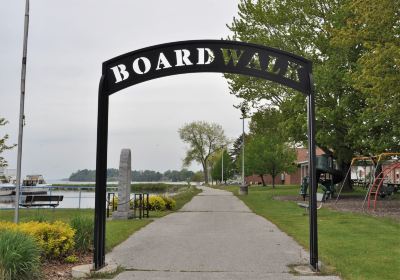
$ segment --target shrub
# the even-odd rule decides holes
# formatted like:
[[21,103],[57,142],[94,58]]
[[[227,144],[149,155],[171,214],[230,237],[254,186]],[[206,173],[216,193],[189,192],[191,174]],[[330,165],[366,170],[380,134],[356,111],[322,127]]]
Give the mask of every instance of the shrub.
[[74,255],[69,255],[71,256],[68,256],[64,259],[66,263],[76,263],[80,260],[79,259],[78,257]]
[[150,196],[149,199],[149,209],[152,210],[156,210],[158,211],[165,210],[166,206],[164,201],[162,197],[158,196]]
[[3,230],[0,231],[0,279],[8,280],[25,279],[37,279],[40,275],[40,249],[33,237],[21,232],[13,230]]
[[17,229],[17,224],[10,222],[0,222],[0,232],[4,230],[13,230]]
[[17,225],[8,222],[0,223],[0,231],[6,229],[23,232],[33,237],[37,242],[42,250],[42,253],[44,257],[49,259],[61,257],[69,253],[73,249],[74,245],[74,236],[75,232],[69,225],[59,221],[57,221],[51,224],[46,222],[46,223],[31,221],[32,222],[21,223]]
[[173,198],[166,196],[162,196],[163,201],[164,199],[166,209],[171,210],[173,210],[176,206],[176,202]]
[[94,222],[93,219],[87,216],[76,216],[71,219],[70,223],[71,227],[75,230],[75,234],[74,238],[75,244],[75,249],[80,252],[85,252],[89,250],[93,247],[94,226]]

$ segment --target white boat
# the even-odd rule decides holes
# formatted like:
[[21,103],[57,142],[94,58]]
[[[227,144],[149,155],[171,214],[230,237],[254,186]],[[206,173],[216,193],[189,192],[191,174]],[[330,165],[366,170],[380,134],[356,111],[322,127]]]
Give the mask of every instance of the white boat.
[[[48,186],[51,186],[45,182],[42,175],[27,175],[23,182],[22,186],[20,188],[20,193],[21,199],[28,195],[47,195],[49,190]],[[0,183],[0,203],[11,203],[15,201],[16,189],[15,184],[9,183]]]
[[23,181],[22,186],[28,186],[43,187],[48,186],[50,185],[46,183],[42,175],[27,175]]

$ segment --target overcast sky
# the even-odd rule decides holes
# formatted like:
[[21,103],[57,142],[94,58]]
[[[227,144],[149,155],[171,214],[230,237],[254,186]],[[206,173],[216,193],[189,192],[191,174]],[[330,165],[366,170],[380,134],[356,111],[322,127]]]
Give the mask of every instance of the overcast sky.
[[[196,39],[223,39],[230,33],[226,26],[237,14],[238,0],[168,0],[125,1],[75,0],[31,0],[28,52],[25,113],[26,117],[23,147],[23,175],[35,173],[43,174],[47,179],[67,178],[73,171],[86,168],[95,169],[97,94],[102,62],[116,56],[136,49],[167,42]],[[221,124],[229,138],[237,138],[241,132],[240,112],[232,106],[241,102],[230,94],[226,80],[218,72],[180,75],[153,80],[126,89],[110,97],[109,140],[108,167],[118,167],[120,148],[131,148],[133,155],[132,169],[142,170],[147,169],[162,171],[181,168],[186,147],[179,138],[177,131],[183,124],[197,120],[204,120]],[[25,0],[14,1],[0,0],[0,115],[11,122],[5,127],[0,127],[0,135],[10,134],[10,143],[17,143],[20,92],[19,94]],[[16,168],[17,148],[4,154],[9,163],[9,168]],[[197,165],[192,165],[193,171],[201,168]]]

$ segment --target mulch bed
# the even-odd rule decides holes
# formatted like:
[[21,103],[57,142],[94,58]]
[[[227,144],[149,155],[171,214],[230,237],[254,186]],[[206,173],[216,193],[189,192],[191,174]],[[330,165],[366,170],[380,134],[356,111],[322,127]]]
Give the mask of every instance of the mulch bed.
[[83,264],[88,264],[93,262],[93,255],[92,253],[88,253],[88,254],[77,256],[79,258],[79,262],[71,264],[59,261],[53,260],[55,261],[47,261],[42,264],[42,270],[44,278],[42,279],[49,280],[68,280],[73,279],[71,273],[71,271],[72,267]]
[[[328,200],[325,202],[323,207],[327,207],[334,210],[347,212],[362,213],[373,216],[380,217],[389,217],[394,219],[400,222],[400,200],[399,198],[400,194],[395,194],[395,196],[388,197],[381,199],[377,200],[377,208],[374,212],[373,207],[373,203],[371,200],[371,208],[369,209],[366,201],[364,209],[363,211],[362,207],[364,198],[356,195],[351,195],[341,196],[337,203],[334,203],[336,199]],[[291,201],[300,202],[304,200],[300,195],[296,196],[293,195],[289,196],[274,196],[275,200]],[[308,201],[308,198],[305,199]]]

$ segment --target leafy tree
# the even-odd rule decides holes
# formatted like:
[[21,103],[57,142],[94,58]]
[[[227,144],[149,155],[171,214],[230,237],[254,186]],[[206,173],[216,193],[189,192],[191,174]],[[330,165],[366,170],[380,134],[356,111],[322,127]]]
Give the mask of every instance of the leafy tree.
[[133,181],[142,182],[154,182],[161,181],[161,180],[163,176],[164,175],[159,172],[151,170],[135,170],[133,171],[132,172],[132,179]]
[[69,178],[69,181],[82,181],[86,182],[95,181],[95,170],[82,169],[84,170],[79,170],[75,172],[72,173]]
[[213,123],[209,123],[202,121],[198,121],[183,125],[185,126],[179,129],[179,135],[183,142],[189,144],[189,148],[183,161],[185,167],[194,161],[202,164],[205,181],[208,184],[208,169],[209,163],[208,161],[211,155],[222,146],[226,144],[227,140],[224,134],[224,132],[221,126],[217,124]]
[[[12,148],[16,146],[17,145],[7,145],[6,142],[8,140],[9,136],[10,135],[6,134],[2,137],[0,137],[0,155],[6,150],[12,149]],[[7,161],[4,159],[5,158],[0,156],[0,167],[6,167],[7,165]],[[5,118],[0,118],[0,126],[3,126],[7,124],[9,122],[4,119]]]
[[170,180],[173,182],[184,181],[190,181],[192,177],[194,174],[195,173],[186,169],[182,169],[181,171],[173,170],[167,170],[163,175],[165,179]]
[[[233,164],[232,169],[233,167],[233,172],[234,174],[238,174],[241,173],[241,166],[242,146],[242,135],[241,135],[233,142],[233,146],[229,153],[230,157],[232,158]],[[244,137],[245,139],[245,144],[249,139],[249,135],[245,133]]]
[[184,181],[189,182],[191,181],[191,179],[195,173],[193,171],[183,168],[180,172],[180,181]]
[[[234,19],[230,27],[234,39],[261,44],[285,50],[305,57],[313,61],[316,97],[316,136],[318,146],[327,152],[332,151],[343,171],[347,171],[352,157],[357,154],[371,154],[378,150],[391,150],[400,148],[400,140],[398,136],[399,84],[398,50],[399,30],[399,0],[369,1],[353,0],[322,1],[306,0],[278,1],[260,0],[256,1],[242,0],[239,5],[239,17]],[[232,93],[259,109],[265,106],[260,100],[269,99],[267,106],[278,107],[283,116],[282,122],[287,131],[287,141],[307,144],[306,100],[301,94],[271,82],[237,75],[226,75]],[[377,114],[385,107],[390,107],[385,113]]]
[[203,171],[198,171],[194,173],[191,179],[191,181],[196,182],[200,182],[204,181],[204,175]]
[[348,2],[344,7],[346,12],[345,25],[334,30],[332,41],[336,47],[344,49],[359,49],[360,51],[352,71],[346,72],[346,77],[356,89],[363,93],[365,97],[365,110],[361,111],[360,117],[352,128],[349,135],[359,135],[358,144],[361,150],[374,154],[384,151],[398,151],[400,147],[400,140],[398,136],[400,132],[400,79],[400,23],[399,19],[400,11],[400,0],[384,0],[380,1],[364,0],[354,0]]
[[294,149],[289,147],[286,143],[282,142],[281,138],[273,134],[269,135],[261,134],[257,134],[253,136],[245,147],[245,166],[247,165],[246,175],[257,174],[260,176],[264,187],[265,185],[263,175],[267,174],[271,175],[273,182],[273,189],[275,186],[275,179],[277,175],[285,172],[290,173],[294,171],[296,167],[294,163],[296,159],[296,154]]
[[232,177],[234,173],[234,165],[232,160],[226,149],[223,149],[223,151],[218,153],[218,157],[215,163],[214,164],[212,171],[212,178],[215,180],[223,182],[222,181],[222,156],[223,158],[223,177],[225,184],[228,179],[232,178]]
[[249,130],[252,135],[256,134],[259,135],[263,134],[266,135],[273,135],[276,137],[282,138],[283,141],[287,139],[287,134],[286,130],[284,126],[284,117],[282,113],[278,107],[265,107],[261,108],[251,116],[251,119],[249,125]]

